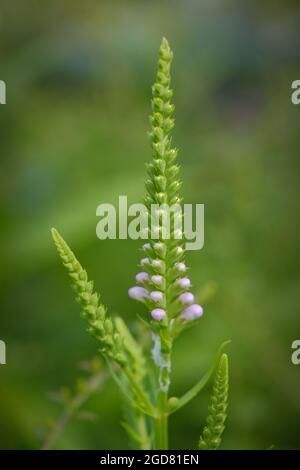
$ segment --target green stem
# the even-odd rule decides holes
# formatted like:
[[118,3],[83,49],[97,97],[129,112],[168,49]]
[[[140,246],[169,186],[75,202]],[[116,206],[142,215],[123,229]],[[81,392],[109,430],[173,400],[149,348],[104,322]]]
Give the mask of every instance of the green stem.
[[160,391],[158,398],[158,417],[154,419],[154,427],[155,439],[154,446],[155,450],[168,450],[168,410],[167,412],[168,393]]
[[[171,360],[171,355],[172,343],[169,329],[165,332],[164,339],[168,345],[168,350],[164,352],[160,352],[163,362],[163,366],[158,367],[158,382],[159,390],[157,398],[157,417],[154,418],[154,448],[157,450],[168,450],[168,418],[169,414],[168,405],[168,391],[170,382]],[[161,335],[161,341],[162,339],[162,333]]]

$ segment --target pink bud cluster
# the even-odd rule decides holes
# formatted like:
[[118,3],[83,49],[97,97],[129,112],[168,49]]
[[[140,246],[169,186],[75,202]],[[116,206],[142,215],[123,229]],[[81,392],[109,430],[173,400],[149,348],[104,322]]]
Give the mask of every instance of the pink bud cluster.
[[[128,290],[129,297],[135,300],[146,304],[151,310],[150,314],[153,320],[160,321],[164,320],[168,316],[164,308],[165,295],[164,290],[164,276],[156,273],[161,271],[164,265],[163,261],[159,259],[153,259],[146,257],[141,259],[140,265],[145,268],[151,267],[150,272],[144,271],[139,272],[136,276],[136,286],[132,287]],[[189,277],[181,277],[187,270],[186,265],[182,262],[177,262],[173,268],[176,276],[179,275],[175,281],[175,285],[178,292],[178,296],[176,302],[181,310],[179,317],[186,321],[191,321],[203,316],[203,308],[199,305],[195,303],[194,295],[187,290],[192,286]],[[143,248],[146,252],[151,249],[150,243],[146,243]],[[159,244],[157,243],[157,247],[159,250]]]

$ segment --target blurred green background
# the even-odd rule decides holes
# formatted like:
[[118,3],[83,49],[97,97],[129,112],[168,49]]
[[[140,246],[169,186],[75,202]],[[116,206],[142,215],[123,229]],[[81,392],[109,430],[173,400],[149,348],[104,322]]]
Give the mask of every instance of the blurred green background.
[[[176,111],[175,145],[180,148],[179,161],[183,165],[184,201],[205,204],[205,249],[188,254],[192,282],[196,290],[212,279],[218,287],[216,296],[206,307],[202,323],[178,339],[174,360],[173,394],[181,394],[202,376],[221,341],[232,338],[230,348],[231,387],[229,417],[222,447],[239,449],[300,448],[300,367],[291,364],[291,342],[300,336],[299,303],[299,169],[299,108],[291,103],[291,81],[300,78],[299,2],[218,0],[128,1],[10,1],[2,0],[0,21],[1,47],[0,78],[7,83],[7,104],[0,107],[0,139],[1,303],[0,338],[7,343],[7,366],[0,366],[0,448],[39,448],[44,427],[59,415],[60,407],[48,400],[49,392],[76,381],[79,362],[94,355],[98,345],[86,333],[66,275],[58,259],[50,237],[49,227],[56,226],[73,248],[102,293],[103,301],[130,322],[141,309],[126,296],[137,269],[140,241],[99,241],[96,237],[96,207],[102,202],[116,202],[119,194],[127,194],[131,202],[140,202],[144,193],[145,162],[151,157],[147,136],[151,86],[155,75],[158,47],[164,34],[174,50],[173,77]],[[87,403],[85,409],[98,411],[98,420],[88,423],[76,419],[66,427],[57,448],[102,449],[127,448],[127,437],[119,424],[122,416],[119,393],[111,381]],[[170,420],[171,448],[195,448],[208,409],[208,390]]]

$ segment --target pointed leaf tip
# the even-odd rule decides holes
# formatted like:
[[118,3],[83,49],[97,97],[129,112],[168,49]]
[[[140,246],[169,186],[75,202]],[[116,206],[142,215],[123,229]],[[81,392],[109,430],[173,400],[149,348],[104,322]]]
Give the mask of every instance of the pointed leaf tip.
[[51,234],[54,241],[57,240],[57,239],[59,235],[57,231],[53,226],[51,229]]
[[164,37],[163,37],[161,42],[161,46],[159,46],[163,49],[167,49],[170,50],[170,48],[168,40]]
[[53,239],[55,243],[62,241],[62,238],[58,231],[53,227],[51,229],[51,234]]
[[228,355],[225,353],[223,353],[220,360],[219,366],[221,371],[226,374],[228,373]]

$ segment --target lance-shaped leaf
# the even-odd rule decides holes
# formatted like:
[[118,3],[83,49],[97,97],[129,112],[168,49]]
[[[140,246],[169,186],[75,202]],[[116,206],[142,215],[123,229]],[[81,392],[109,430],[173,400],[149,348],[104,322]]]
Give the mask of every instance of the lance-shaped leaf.
[[127,356],[130,362],[130,368],[136,380],[141,383],[146,374],[146,363],[144,355],[141,347],[135,339],[127,327],[125,323],[121,317],[116,317],[115,320],[116,329],[122,338],[124,349],[126,350]]

